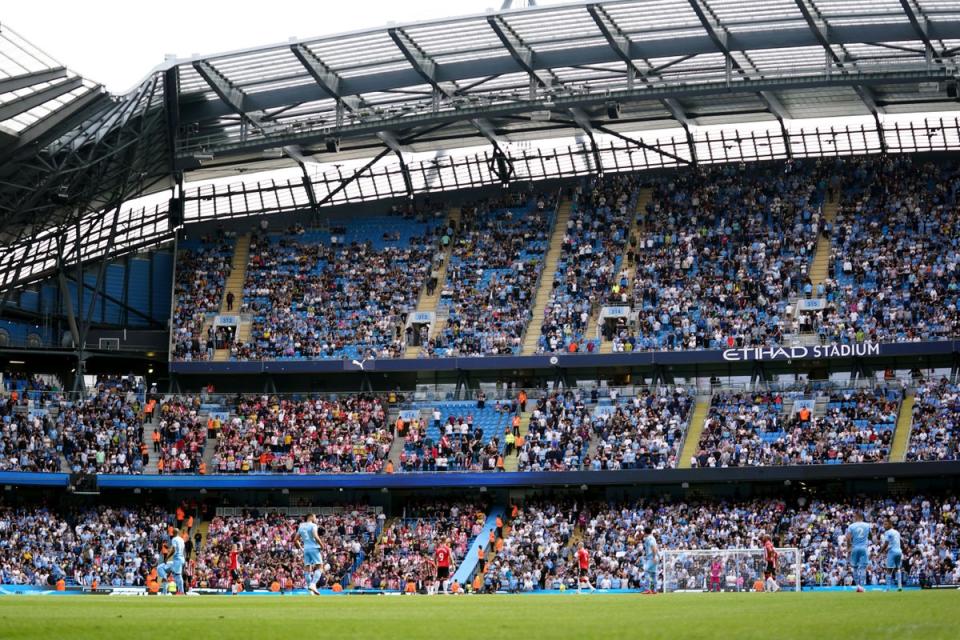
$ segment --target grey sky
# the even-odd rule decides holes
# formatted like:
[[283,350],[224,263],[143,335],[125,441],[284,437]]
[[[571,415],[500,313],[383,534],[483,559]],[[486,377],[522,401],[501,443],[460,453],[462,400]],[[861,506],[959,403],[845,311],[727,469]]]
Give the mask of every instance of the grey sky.
[[[489,8],[499,8],[503,0],[367,0],[306,2],[302,0],[164,0],[160,2],[105,0],[9,0],[0,7],[0,24],[8,24],[22,36],[68,67],[116,92],[126,92],[169,53],[184,56],[200,53],[213,53],[285,41],[291,37],[303,38],[381,26],[390,21],[399,23],[483,12]],[[540,0],[538,4],[556,4],[548,0]]]

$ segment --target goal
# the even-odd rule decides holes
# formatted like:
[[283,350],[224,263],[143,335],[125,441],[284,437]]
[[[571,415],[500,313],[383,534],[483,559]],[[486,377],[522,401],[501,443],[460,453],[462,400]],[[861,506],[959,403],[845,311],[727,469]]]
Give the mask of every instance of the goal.
[[[729,549],[663,550],[662,555],[662,565],[663,569],[662,588],[664,592],[702,592],[717,588],[716,583],[711,584],[711,569],[715,560],[721,564],[719,587],[720,591],[752,591],[757,580],[762,580],[765,566],[765,554],[762,548],[750,549]],[[799,548],[777,548],[779,557],[776,581],[782,591],[791,590],[800,591],[802,558]]]

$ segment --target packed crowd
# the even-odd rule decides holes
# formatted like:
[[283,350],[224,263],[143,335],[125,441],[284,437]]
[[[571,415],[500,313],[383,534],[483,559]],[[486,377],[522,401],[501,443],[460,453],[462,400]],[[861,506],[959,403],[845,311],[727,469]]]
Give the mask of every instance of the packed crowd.
[[[644,574],[643,529],[651,526],[661,550],[760,548],[763,535],[770,535],[777,547],[798,547],[801,551],[801,585],[850,586],[853,580],[845,534],[856,513],[861,513],[872,527],[868,584],[884,584],[885,577],[880,542],[884,519],[889,518],[902,535],[904,550],[904,584],[960,584],[960,527],[957,497],[935,498],[920,496],[910,499],[853,499],[840,502],[801,499],[758,499],[742,501],[672,501],[668,499],[646,499],[625,503],[579,503],[571,501],[529,501],[517,510],[498,556],[486,567],[486,575],[503,590],[524,591],[577,587],[576,543],[582,541],[590,556],[589,578],[594,587],[612,589],[650,587]],[[706,588],[706,567],[696,574],[687,567],[688,558],[680,557],[670,569],[672,588]],[[763,568],[756,563],[744,563],[733,584],[749,590]],[[793,566],[784,561],[777,575],[783,586],[791,586]],[[725,575],[733,569],[724,566]]]
[[217,312],[220,307],[225,283],[231,268],[235,240],[223,233],[218,233],[216,237],[203,238],[178,252],[174,290],[174,306],[172,322],[172,358],[178,360],[207,360],[213,357],[213,338],[209,328],[206,335],[204,329],[207,314]]
[[[230,344],[232,359],[399,357],[409,339],[404,320],[423,288],[441,287],[441,307],[449,312],[439,331],[416,336],[423,357],[516,354],[529,323],[539,278],[549,278],[550,296],[542,318],[531,319],[541,327],[540,352],[594,352],[600,347],[590,325],[602,304],[630,307],[636,316],[603,328],[615,351],[718,348],[784,344],[796,334],[813,332],[824,342],[851,343],[947,339],[960,331],[960,261],[952,241],[960,232],[957,204],[960,168],[952,162],[921,162],[909,154],[879,158],[839,158],[691,168],[653,179],[650,203],[635,213],[640,179],[623,173],[589,180],[571,190],[572,208],[555,273],[541,274],[556,204],[551,197],[516,193],[465,208],[458,228],[422,220],[417,233],[381,230],[383,242],[332,243],[327,236],[301,230],[282,236],[255,236],[240,310],[255,315],[250,341]],[[218,309],[230,267],[233,239],[222,234],[187,245],[178,258],[172,338],[175,359],[207,359],[213,350],[214,335],[204,335],[204,315]],[[812,283],[808,273],[817,239],[831,237],[828,278]],[[451,249],[445,282],[434,282],[436,257]],[[837,220],[826,223],[822,209],[828,196],[839,202]],[[799,299],[810,299],[809,308],[797,308]]]
[[[677,500],[665,497],[623,502],[584,502],[569,498],[531,499],[514,507],[510,518],[492,539],[493,559],[482,553],[480,568],[486,585],[502,590],[523,591],[576,587],[578,572],[575,548],[581,541],[590,556],[588,578],[597,588],[649,588],[644,569],[644,528],[651,527],[661,550],[757,549],[764,535],[771,536],[776,547],[798,547],[802,585],[849,586],[853,580],[845,531],[859,514],[871,527],[867,584],[884,584],[881,536],[887,519],[902,535],[904,583],[908,585],[960,584],[960,504],[956,496],[813,499],[803,496],[744,500]],[[53,585],[58,582],[87,586],[147,585],[178,524],[189,528],[194,521],[179,508],[176,516],[160,507],[100,507],[89,509],[0,506],[0,584]],[[402,590],[411,582],[419,586],[434,582],[437,546],[448,543],[452,553],[451,576],[483,529],[485,510],[474,504],[433,502],[405,507],[402,518],[391,520],[363,506],[321,512],[319,520],[325,586]],[[292,545],[300,518],[251,510],[238,515],[213,517],[206,537],[194,535],[188,542],[186,576],[193,587],[228,589],[239,582],[251,588],[267,588],[277,582],[282,590],[303,587],[302,561]],[[668,588],[706,588],[705,566],[695,572],[689,557],[680,555],[658,580],[669,579]],[[755,562],[741,565],[736,580],[723,584],[747,590],[762,568]],[[777,576],[784,587],[792,586],[793,558],[781,564]],[[725,565],[725,576],[735,570]]]
[[917,388],[909,444],[906,459],[912,461],[960,460],[960,390],[956,384],[950,383],[946,378],[938,381],[925,381]]
[[271,472],[304,473],[375,472],[382,470],[393,439],[382,399],[376,396],[360,394],[340,396],[334,399],[314,399],[292,400],[269,396],[242,398],[232,411],[232,417],[220,426],[211,468],[221,473]]
[[23,584],[53,586],[58,580],[88,587],[100,586],[144,585],[148,575],[160,560],[160,552],[170,535],[171,514],[157,508],[125,508],[103,507],[76,511],[37,507],[0,507],[0,584]]
[[102,381],[83,399],[62,402],[59,406],[53,421],[56,429],[62,440],[62,452],[72,472],[134,474],[141,473],[149,454],[144,443],[144,408],[142,390],[137,381],[129,378]]
[[0,397],[0,471],[21,471],[58,472],[61,467],[60,440],[58,431],[47,415],[28,412],[25,406],[18,403],[16,398],[11,396]]
[[461,227],[454,241],[446,279],[441,288],[441,304],[448,308],[448,319],[441,329],[423,348],[421,355],[435,357],[513,354],[519,352],[523,334],[530,320],[536,285],[543,267],[544,255],[549,245],[550,230],[556,204],[553,198],[543,195],[530,202],[527,195],[518,193],[463,209]]
[[960,265],[955,240],[960,234],[960,215],[957,211],[957,192],[960,187],[960,171],[955,163],[921,163],[908,154],[874,159],[851,159],[845,173],[845,196],[834,226],[831,257],[831,278],[827,281],[826,294],[829,305],[819,316],[817,326],[823,340],[837,342],[893,342],[946,339],[954,337],[960,329],[959,293]]
[[889,518],[902,535],[904,582],[912,584],[960,584],[960,567],[958,555],[960,551],[960,521],[957,516],[960,504],[955,496],[940,498],[919,496],[912,498],[858,499],[835,502],[812,500],[787,511],[780,526],[779,538],[783,546],[794,546],[803,549],[802,579],[804,584],[849,585],[853,581],[848,564],[848,550],[844,533],[857,512],[862,513],[866,522],[872,525],[868,579],[870,584],[883,584],[885,577],[883,566],[886,555],[881,553],[879,537],[883,530],[883,519]]
[[692,467],[721,467],[856,463],[883,462],[887,460],[899,411],[901,396],[899,390],[880,388],[859,390],[847,389],[831,391],[822,415],[815,415],[810,400],[795,404],[796,394],[783,395],[776,392],[739,392],[725,391],[714,394],[699,444],[699,449],[691,460]]
[[380,540],[373,551],[353,573],[353,583],[358,588],[383,589],[403,589],[407,583],[421,584],[432,583],[436,574],[435,551],[437,546],[447,542],[452,553],[450,575],[470,550],[469,544],[481,531],[485,518],[484,510],[476,505],[468,503],[452,503],[432,502],[420,506],[408,507],[404,517],[388,524],[381,533]]
[[794,331],[785,314],[789,299],[803,295],[809,282],[808,268],[821,226],[821,206],[827,187],[827,161],[787,161],[781,169],[724,165],[676,173],[655,181],[652,199],[637,220],[642,229],[638,244],[638,266],[632,288],[632,308],[638,312],[636,328],[624,328],[614,336],[614,350],[691,349],[751,346],[782,342],[782,334]]
[[572,390],[564,393],[555,392],[538,400],[530,418],[528,431],[518,449],[518,471],[578,470],[586,458],[590,441],[594,410],[586,405],[581,392]]
[[617,404],[616,397],[611,411],[597,411],[597,419],[594,427],[598,441],[597,452],[590,464],[592,470],[610,470],[644,468],[662,469],[675,467],[680,448],[690,419],[694,397],[688,388],[677,386],[641,390],[633,397]]
[[416,306],[418,297],[431,271],[433,257],[444,233],[444,227],[420,226],[421,235],[412,235],[406,243],[393,241],[376,247],[372,242],[353,242],[347,245],[324,242],[303,232],[279,237],[255,236],[251,242],[251,255],[247,270],[241,311],[253,315],[250,341],[231,346],[231,359],[291,359],[397,357],[403,353],[406,317]]
[[[195,584],[200,587],[230,590],[236,584],[248,585],[252,588],[267,588],[275,582],[285,590],[304,587],[303,562],[293,551],[296,531],[302,519],[275,512],[267,513],[251,510],[240,515],[214,517],[210,522],[207,538],[202,543],[193,570]],[[323,586],[348,585],[354,568],[370,553],[383,525],[383,517],[364,507],[347,507],[332,514],[321,510],[317,517],[321,553],[324,561]],[[231,554],[235,554],[237,569],[231,569]]]
[[154,453],[159,454],[158,469],[161,473],[197,473],[201,468],[204,450],[207,438],[207,420],[199,415],[201,402],[199,396],[187,396],[180,398],[173,398],[161,404],[159,411],[159,422],[156,428],[158,435],[153,435],[154,443]]
[[539,352],[593,352],[599,347],[594,327],[588,326],[598,307],[606,302],[617,302],[621,291],[628,284],[625,273],[621,274],[622,260],[628,239],[632,240],[626,261],[633,263],[636,238],[630,234],[638,189],[636,176],[625,174],[613,174],[600,179],[592,178],[575,188],[571,214],[566,226],[562,247],[549,298],[542,321]]

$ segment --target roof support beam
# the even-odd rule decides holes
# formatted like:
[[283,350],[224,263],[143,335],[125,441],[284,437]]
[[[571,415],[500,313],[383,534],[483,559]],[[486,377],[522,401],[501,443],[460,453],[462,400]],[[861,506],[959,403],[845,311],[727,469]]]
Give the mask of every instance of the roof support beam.
[[417,73],[438,92],[445,96],[450,96],[452,92],[441,86],[436,79],[437,63],[423,51],[402,28],[388,28],[388,34]]
[[51,82],[66,77],[67,73],[66,69],[62,67],[8,77],[0,80],[0,94],[14,91],[29,87],[40,83]]
[[532,49],[524,43],[500,15],[492,15],[487,17],[488,23],[505,47],[510,55],[522,69],[528,73],[532,79],[542,86],[547,87],[552,83],[545,78],[534,67],[534,54]]
[[[687,159],[664,150],[657,146],[651,145],[627,136],[613,130],[600,125],[596,125],[596,129],[604,133],[625,141],[638,147],[639,148],[651,151],[672,159],[683,165],[696,164]],[[688,141],[692,152],[693,150],[692,137]]]
[[258,118],[250,114],[245,106],[246,94],[233,84],[206,60],[200,60],[193,63],[194,68],[203,78],[213,91],[243,119],[259,129],[263,129],[262,124]]
[[[728,32],[719,22],[704,0],[688,0],[691,7],[697,16],[706,32],[717,48],[725,57],[727,61],[728,82],[734,68],[742,75],[746,75],[745,71],[733,56],[728,44]],[[782,124],[783,119],[790,117],[779,99],[772,91],[762,91],[757,94],[768,110]]]
[[[434,60],[422,50],[420,46],[401,28],[391,28],[387,30],[394,42],[417,72],[427,83],[431,85],[438,94],[448,98],[452,97],[455,91],[440,84],[436,79],[438,66]],[[485,118],[472,118],[469,122],[500,152],[499,140],[494,131],[492,124]]]
[[356,111],[359,107],[359,99],[342,95],[341,90],[341,78],[321,60],[306,46],[300,43],[291,45],[290,49],[321,89],[331,97],[350,111]]
[[919,39],[924,43],[927,57],[929,61],[936,55],[934,46],[928,34],[928,21],[915,0],[900,0],[901,5]]
[[179,100],[179,66],[173,66],[164,72],[163,88],[164,106],[166,113],[166,135],[170,156],[170,168],[172,173],[176,174],[176,148],[180,125]]
[[[65,106],[52,113],[21,131],[19,137],[19,146],[25,146],[44,137],[48,133],[57,129],[59,125],[73,118],[93,105],[101,105],[109,102],[109,98],[98,85],[75,99]],[[99,110],[101,106],[90,109],[94,111]]]
[[0,122],[15,117],[60,96],[70,92],[82,86],[83,79],[78,76],[60,82],[44,89],[23,97],[15,99],[8,103],[0,106]]
[[381,140],[388,149],[394,152],[399,161],[408,197],[413,197],[413,187],[409,169],[404,158],[403,153],[404,149],[401,143],[393,133],[389,131],[382,131],[377,133],[377,137]]
[[570,112],[575,122],[584,132],[589,140],[598,175],[602,175],[603,171],[603,167],[600,154],[596,142],[594,134],[594,128],[587,113],[582,109],[578,107],[570,108]]
[[[652,68],[649,72],[645,72],[638,67],[630,56],[630,52],[632,44],[630,40],[620,29],[614,20],[605,11],[602,6],[591,4],[586,7],[591,16],[612,49],[617,55],[626,64],[628,72],[628,89],[633,89],[633,81],[636,76],[649,85],[649,76],[658,75]],[[677,100],[670,98],[663,98],[661,102],[674,119],[685,127],[689,126],[690,120],[682,106]]]
[[[794,0],[797,6],[801,12],[810,30],[816,39],[824,49],[828,57],[837,66],[843,69],[843,62],[831,47],[827,26],[813,3],[809,0]],[[868,87],[856,84],[853,88],[869,111],[876,117],[880,110],[876,103],[875,97],[872,90]],[[828,65],[828,75],[830,69]]]

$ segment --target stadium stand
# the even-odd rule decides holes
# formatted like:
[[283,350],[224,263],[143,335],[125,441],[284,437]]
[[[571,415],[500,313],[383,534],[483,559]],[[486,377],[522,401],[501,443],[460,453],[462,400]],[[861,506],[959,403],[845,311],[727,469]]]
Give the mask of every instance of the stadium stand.
[[172,515],[158,508],[141,507],[131,508],[99,507],[65,511],[48,507],[0,507],[0,584],[27,584],[51,586],[62,577],[68,584],[90,587],[96,584],[105,586],[144,585],[150,572],[157,564],[161,547],[169,540]]
[[490,200],[462,210],[461,235],[455,239],[446,279],[441,288],[441,306],[447,311],[447,321],[439,334],[431,338],[423,350],[425,356],[519,354],[524,332],[529,324],[534,290],[542,271],[543,256],[547,250],[550,231],[554,221],[556,204],[554,197],[542,194],[529,201],[522,194],[515,194],[502,200]]
[[99,381],[93,395],[74,401],[65,401],[60,404],[55,420],[57,432],[61,434],[63,455],[73,472],[139,474],[143,470],[145,449],[143,445],[144,429],[144,406],[143,389],[138,387],[136,382],[128,378]]
[[918,461],[947,460],[960,460],[960,426],[957,421],[960,414],[957,404],[960,397],[957,386],[944,379],[937,381],[927,381],[919,386],[914,406],[907,459]]
[[[906,551],[905,584],[960,584],[960,570],[955,560],[960,549],[956,497],[934,498],[919,495],[913,498],[854,499],[837,502],[815,500],[791,506],[779,499],[678,501],[653,499],[630,502],[597,503],[566,500],[538,500],[525,503],[512,520],[501,551],[486,569],[486,584],[504,591],[530,591],[543,589],[576,588],[577,573],[574,555],[577,543],[583,542],[591,557],[590,580],[597,588],[647,588],[643,572],[643,528],[651,525],[663,549],[727,549],[759,547],[761,535],[771,534],[779,546],[795,546],[804,550],[801,577],[804,586],[839,586],[852,584],[844,534],[856,511],[865,512],[877,538],[884,517],[890,517],[902,534]],[[872,543],[869,584],[882,584],[885,576],[878,544]],[[743,582],[748,590],[757,576],[750,575]],[[703,590],[703,584],[689,586]]]
[[833,233],[831,258],[832,278],[827,280],[826,293],[830,305],[817,324],[821,340],[851,343],[869,341],[897,342],[942,339],[956,336],[960,325],[956,287],[957,267],[954,240],[957,236],[956,185],[959,178],[956,162],[921,162],[907,155],[894,158],[850,160],[845,172],[844,195]]
[[[286,590],[304,588],[303,564],[291,554],[291,544],[301,519],[276,510],[261,511],[253,509],[237,514],[215,516],[209,524],[208,533],[196,560],[193,578],[197,587],[230,590],[234,584],[246,583],[253,589],[266,587],[276,581]],[[366,507],[347,506],[320,512],[317,521],[325,565],[324,580],[327,587],[337,584],[348,587],[354,570],[370,553],[383,525],[383,516]],[[235,576],[230,568],[230,551],[237,551],[239,569]]]
[[219,310],[223,296],[223,287],[229,274],[233,249],[233,239],[221,234],[216,237],[180,242],[178,255],[174,288],[174,306],[172,332],[172,357],[181,360],[212,360],[214,348],[212,329],[207,322],[207,315]]
[[254,237],[252,242],[241,311],[253,315],[250,341],[231,347],[231,360],[399,357],[404,352],[405,318],[415,307],[421,289],[425,286],[442,232],[425,214],[408,215],[397,212],[390,216],[370,217],[358,222],[346,221],[325,231],[296,230],[292,233]]
[[701,438],[699,450],[690,463],[695,467],[712,467],[858,463],[887,461],[902,395],[898,389],[877,388],[872,390],[836,389],[829,391],[822,414],[817,415],[814,400],[801,392],[778,393],[774,392],[744,393],[722,391],[714,395]]
[[554,274],[551,294],[545,309],[538,348],[538,352],[596,352],[600,348],[591,322],[602,303],[617,297],[622,284],[620,280],[624,249],[627,244],[637,195],[637,178],[627,175],[614,175],[598,180],[592,179],[577,187],[574,210],[567,223],[563,239],[562,252]]
[[429,417],[410,427],[404,435],[404,447],[399,459],[401,471],[435,471],[496,470],[504,439],[504,430],[509,422],[509,406],[498,403],[488,406],[479,406],[475,401],[444,401],[417,406],[416,410]]
[[207,439],[207,422],[199,413],[201,403],[199,397],[174,398],[161,404],[159,410],[159,422],[156,428],[160,435],[160,447],[159,455],[162,462],[159,467],[160,471],[166,473],[196,473],[200,471]]
[[291,473],[307,473],[376,472],[381,470],[394,437],[386,422],[386,414],[380,397],[348,394],[334,399],[283,399],[273,396],[259,396],[241,399],[232,410],[232,416],[220,428],[212,459],[212,469],[220,473],[282,472]]
[[802,295],[809,282],[808,266],[821,226],[821,207],[826,187],[826,164],[814,161],[784,163],[782,174],[766,169],[728,166],[691,170],[655,181],[652,200],[640,215],[639,264],[632,287],[632,305],[639,313],[637,331],[619,331],[613,351],[741,347],[784,343],[784,333],[799,333],[800,325],[785,318],[789,301]]
[[610,410],[605,410],[603,405],[598,406],[595,427],[598,440],[597,452],[589,467],[594,470],[612,469],[672,468],[676,466],[677,459],[688,424],[693,404],[693,397],[688,389],[679,386],[638,391],[633,398],[626,398],[622,405],[614,403]]
[[423,583],[432,581],[435,570],[433,564],[435,547],[447,540],[453,555],[452,567],[456,566],[470,549],[469,545],[482,529],[485,519],[484,510],[471,503],[448,503],[437,501],[409,508],[404,517],[387,523],[374,550],[353,573],[354,585],[361,588],[402,590],[408,582],[417,583],[417,592],[421,591]]

